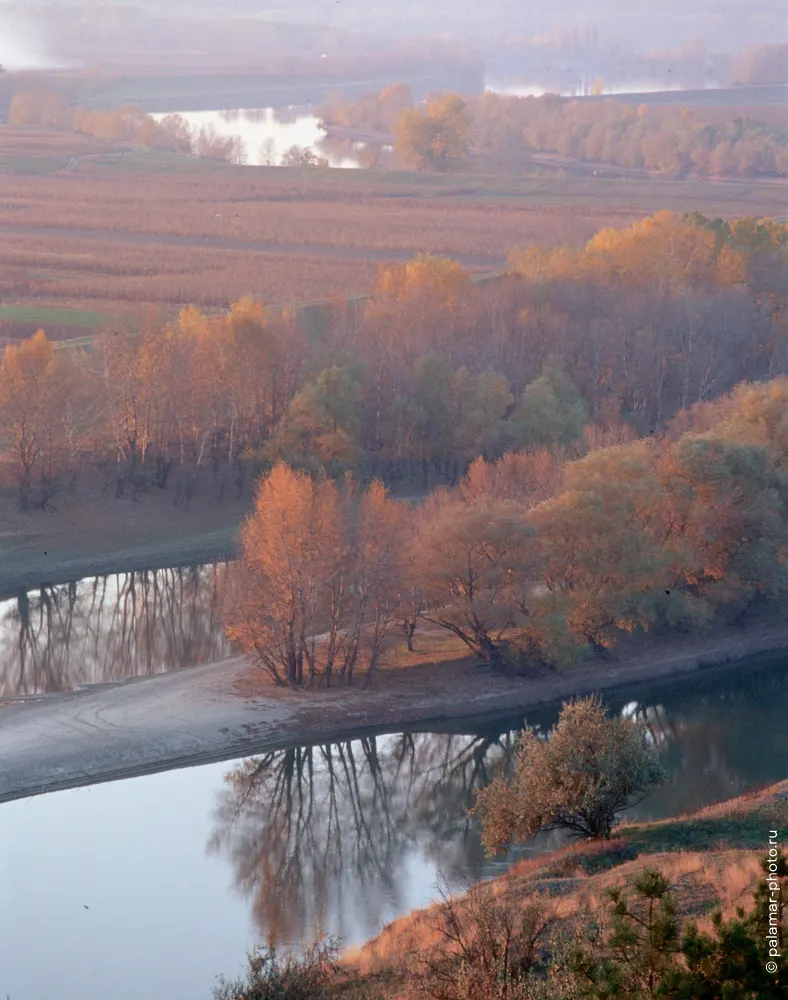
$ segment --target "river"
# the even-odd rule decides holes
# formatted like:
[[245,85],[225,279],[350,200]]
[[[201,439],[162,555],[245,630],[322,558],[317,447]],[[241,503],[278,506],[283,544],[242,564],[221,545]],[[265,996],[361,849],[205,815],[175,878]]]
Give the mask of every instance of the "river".
[[[333,143],[319,127],[319,119],[313,114],[311,105],[277,108],[270,107],[258,109],[182,111],[170,112],[181,116],[196,134],[203,128],[212,129],[218,137],[238,137],[242,142],[245,165],[279,165],[285,153],[294,146],[309,150],[326,159],[332,168],[359,168],[359,156],[365,147],[364,142]],[[154,116],[158,121],[167,115],[159,113]]]
[[[439,875],[455,886],[500,872],[508,860],[484,858],[476,823],[467,817],[477,789],[511,761],[520,716],[501,716],[427,732],[401,732],[272,752],[264,755],[44,795],[0,805],[0,994],[19,1000],[137,1000],[142,996],[186,1000],[209,998],[218,974],[238,974],[249,949],[272,938],[287,946],[311,938],[318,926],[349,944],[361,943],[393,918],[434,898]],[[4,695],[62,691],[79,684],[118,679],[221,655],[225,648],[217,612],[221,566],[112,576],[29,592],[3,604],[0,626]],[[786,777],[788,689],[784,659],[741,662],[726,671],[620,691],[608,700],[612,711],[637,716],[658,748],[669,782],[632,813],[639,818],[661,818],[701,806]],[[529,713],[529,722],[547,730],[556,717],[558,707]],[[518,853],[544,849],[544,842],[523,847]],[[20,670],[19,647],[25,649],[25,670]]]

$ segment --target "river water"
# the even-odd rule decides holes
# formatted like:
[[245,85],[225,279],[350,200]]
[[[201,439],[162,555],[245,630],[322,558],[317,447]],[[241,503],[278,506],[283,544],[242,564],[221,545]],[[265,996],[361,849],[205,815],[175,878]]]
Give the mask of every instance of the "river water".
[[[225,111],[215,110],[172,112],[180,115],[195,133],[206,127],[214,130],[219,137],[237,137],[242,140],[246,165],[279,165],[284,154],[293,146],[307,149],[327,159],[332,168],[354,168],[359,166],[359,152],[364,149],[364,143],[331,143],[319,126],[319,120],[312,112],[311,105],[277,108],[266,108]],[[155,114],[159,121],[165,114]]]
[[[17,1000],[137,1000],[142,997],[194,1000],[210,997],[217,975],[239,973],[247,950],[272,938],[287,946],[311,938],[319,927],[355,945],[395,917],[434,898],[439,876],[455,886],[500,872],[508,859],[485,859],[476,824],[467,817],[477,789],[511,761],[520,716],[503,716],[430,732],[397,733],[280,751],[260,756],[50,794],[0,805],[0,995]],[[4,693],[64,690],[77,684],[151,672],[225,654],[217,608],[221,566],[94,579],[29,593],[3,605],[0,624]],[[744,662],[726,671],[623,691],[610,698],[611,710],[638,717],[657,746],[669,776],[667,784],[639,806],[634,815],[653,819],[679,813],[788,776],[788,687],[784,659]],[[529,722],[546,730],[558,709],[529,713]],[[544,849],[550,841],[521,848],[519,853]]]
[[231,651],[222,631],[220,615],[221,585],[225,568],[220,563],[202,566],[123,573],[82,579],[71,583],[20,591],[15,597],[0,601],[0,699],[67,692],[85,685],[113,682],[221,659]]

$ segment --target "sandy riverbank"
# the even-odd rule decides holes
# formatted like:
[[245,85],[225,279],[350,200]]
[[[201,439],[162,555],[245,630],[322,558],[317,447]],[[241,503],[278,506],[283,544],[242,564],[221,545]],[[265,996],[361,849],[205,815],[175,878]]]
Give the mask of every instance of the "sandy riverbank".
[[247,755],[298,744],[358,736],[366,732],[419,728],[496,713],[516,712],[578,694],[604,690],[695,672],[757,655],[775,654],[788,650],[788,622],[721,631],[701,639],[671,639],[613,663],[592,662],[561,675],[551,673],[528,679],[496,676],[467,658],[381,671],[371,691],[339,690],[299,693],[274,690],[264,684],[261,674],[240,657],[155,677],[62,695],[0,705],[0,801],[59,789]]
[[46,584],[66,583],[83,577],[196,564],[227,558],[234,555],[238,528],[251,503],[249,497],[218,504],[210,494],[200,496],[189,511],[173,507],[171,492],[156,491],[135,500],[128,497],[119,501],[101,494],[77,498],[59,497],[55,511],[22,514],[10,498],[4,496],[0,512],[0,599],[13,595],[21,589],[30,589]]

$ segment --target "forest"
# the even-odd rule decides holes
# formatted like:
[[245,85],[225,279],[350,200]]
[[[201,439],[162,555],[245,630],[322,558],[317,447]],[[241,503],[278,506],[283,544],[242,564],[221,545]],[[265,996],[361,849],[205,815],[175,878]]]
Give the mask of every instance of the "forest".
[[[229,496],[249,496],[260,475],[256,511],[242,534],[243,552],[265,551],[268,562],[253,558],[230,634],[261,657],[272,679],[294,683],[349,681],[363,663],[369,678],[395,620],[409,639],[417,617],[452,633],[480,658],[499,664],[505,649],[518,649],[523,662],[559,665],[615,645],[619,634],[658,627],[687,629],[744,615],[755,600],[780,598],[786,585],[785,430],[788,329],[784,316],[786,226],[764,220],[727,220],[659,213],[622,230],[602,229],[580,250],[525,248],[511,252],[508,272],[479,283],[451,259],[427,255],[381,270],[369,300],[330,304],[310,331],[286,310],[274,318],[253,298],[215,316],[187,307],[172,324],[151,324],[136,333],[106,332],[87,349],[53,345],[43,332],[6,349],[0,369],[0,437],[3,447],[3,483],[24,510],[57,509],[58,495],[96,489],[119,498],[169,489],[174,504],[187,510],[197,491],[212,492],[217,504]],[[284,650],[259,609],[275,594],[283,552],[265,547],[277,513],[300,520],[293,531],[320,558],[304,570],[313,607],[309,624]],[[386,487],[407,498],[420,496],[444,486],[417,508],[393,501]],[[334,636],[318,653],[315,635]]]
[[603,229],[580,249],[526,247],[512,252],[506,272],[478,282],[457,262],[430,254],[381,269],[369,299],[329,302],[306,331],[294,311],[271,312],[255,299],[244,298],[217,315],[186,307],[172,323],[147,322],[136,332],[105,331],[88,349],[53,345],[43,332],[6,349],[0,369],[0,432],[5,486],[14,485],[23,508],[46,507],[57,492],[97,472],[111,492],[175,487],[176,502],[187,501],[199,482],[221,496],[250,485],[254,475],[278,461],[335,477],[348,473],[413,490],[441,483],[457,484],[476,457],[493,461],[510,451],[545,448],[574,457],[593,447],[663,430],[676,413],[730,391],[739,381],[766,379],[786,372],[788,337],[784,309],[786,225],[749,219],[733,221],[658,213],[623,230]]
[[439,490],[417,507],[394,500],[378,481],[362,490],[348,479],[338,482],[277,464],[259,483],[254,510],[241,531],[241,566],[228,601],[228,636],[246,650],[278,686],[349,684],[363,670],[366,687],[395,628],[411,645],[418,622],[456,635],[476,658],[495,667],[562,669],[594,653],[608,659],[624,634],[691,632],[713,625],[744,622],[754,607],[779,606],[788,593],[788,480],[786,465],[788,378],[765,383],[744,383],[722,399],[681,412],[662,435],[592,449],[584,457],[563,462],[547,449],[510,453],[492,464],[478,457],[458,488]]
[[328,132],[352,128],[396,137],[396,151],[409,164],[422,169],[458,169],[469,162],[506,171],[533,168],[533,154],[551,154],[577,161],[608,165],[677,177],[736,177],[785,176],[788,171],[788,131],[779,117],[772,121],[757,120],[768,109],[760,108],[756,114],[681,107],[623,103],[615,100],[572,100],[549,94],[539,97],[511,97],[488,91],[467,100],[452,94],[434,96],[424,105],[415,105],[406,85],[397,85],[355,101],[330,100],[318,111]]

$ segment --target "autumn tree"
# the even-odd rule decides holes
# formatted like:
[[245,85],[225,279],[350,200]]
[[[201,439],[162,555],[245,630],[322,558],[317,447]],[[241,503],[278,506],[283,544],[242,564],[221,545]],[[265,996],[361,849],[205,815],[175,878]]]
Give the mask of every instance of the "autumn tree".
[[271,446],[274,456],[315,472],[322,469],[334,476],[355,468],[359,458],[359,440],[361,409],[358,378],[352,370],[334,365],[322,371],[293,397],[283,417]]
[[278,463],[257,487],[254,510],[242,528],[240,571],[228,606],[227,635],[251,655],[277,685],[352,684],[358,666],[366,667],[365,685],[369,684],[399,600],[402,561],[401,509],[377,483],[360,495],[350,480],[338,484],[325,477],[314,478]]
[[11,345],[6,348],[0,368],[0,425],[4,444],[11,461],[18,487],[20,506],[26,511],[34,504],[45,505],[54,489],[68,452],[76,459],[78,446],[75,436],[77,428],[73,407],[79,397],[69,398],[66,368],[58,364],[51,343],[41,330],[18,345]]
[[467,156],[471,120],[467,104],[456,94],[446,94],[429,100],[424,108],[405,109],[395,124],[396,148],[408,164],[420,170],[446,170],[458,168]]
[[294,145],[287,150],[283,155],[281,159],[281,165],[288,167],[321,167],[325,168],[329,167],[329,162],[326,158],[319,155],[307,147],[301,147]]
[[495,462],[489,462],[480,456],[472,462],[460,486],[461,495],[470,502],[482,500],[507,500],[531,507],[554,496],[561,483],[564,461],[558,450],[537,449],[528,451],[508,452]]
[[397,83],[383,89],[379,96],[376,120],[377,127],[384,132],[392,132],[399,118],[404,112],[413,108],[414,104],[412,91],[406,83]]
[[194,136],[192,147],[192,155],[214,159],[223,160],[237,165],[245,163],[246,159],[245,147],[240,136],[221,136],[213,124],[208,124],[202,126]]
[[580,394],[567,376],[558,358],[550,357],[545,361],[540,376],[525,387],[509,422],[511,435],[524,447],[533,447],[570,444],[581,436],[587,420],[587,408]]
[[663,781],[664,774],[655,749],[646,740],[645,734],[633,720],[609,716],[600,698],[590,697],[565,703],[547,739],[542,739],[532,727],[522,730],[512,781],[501,775],[479,793],[476,809],[482,818],[484,845],[492,853],[511,843],[530,839],[542,830],[564,829],[580,837],[610,837],[614,822],[621,812]]
[[788,590],[788,574],[784,560],[788,547],[788,480],[782,470],[776,469],[767,449],[763,446],[733,442],[711,433],[703,435],[685,435],[664,459],[660,472],[667,482],[666,509],[671,519],[672,538],[679,536],[690,549],[691,563],[686,574],[686,584],[709,599],[715,605],[744,610],[757,595],[781,600]]
[[[639,630],[647,631],[659,623],[699,626],[708,620],[709,608],[681,586],[694,556],[683,539],[672,545],[667,542],[668,533],[661,516],[668,501],[657,472],[657,461],[648,440],[631,445],[602,449],[563,467],[563,491],[533,509],[528,518],[538,533],[539,563],[546,592],[538,603],[540,612],[528,626],[535,638],[549,621],[563,626],[558,632],[598,651],[614,647],[620,634]],[[547,634],[541,640],[549,650]],[[553,642],[556,636],[552,628],[549,633]]]
[[438,495],[420,514],[412,543],[417,556],[415,570],[424,601],[423,618],[456,635],[476,656],[495,665],[503,663],[502,641],[508,631],[522,625],[528,610],[534,555],[534,533],[515,504],[491,501],[471,504]]

